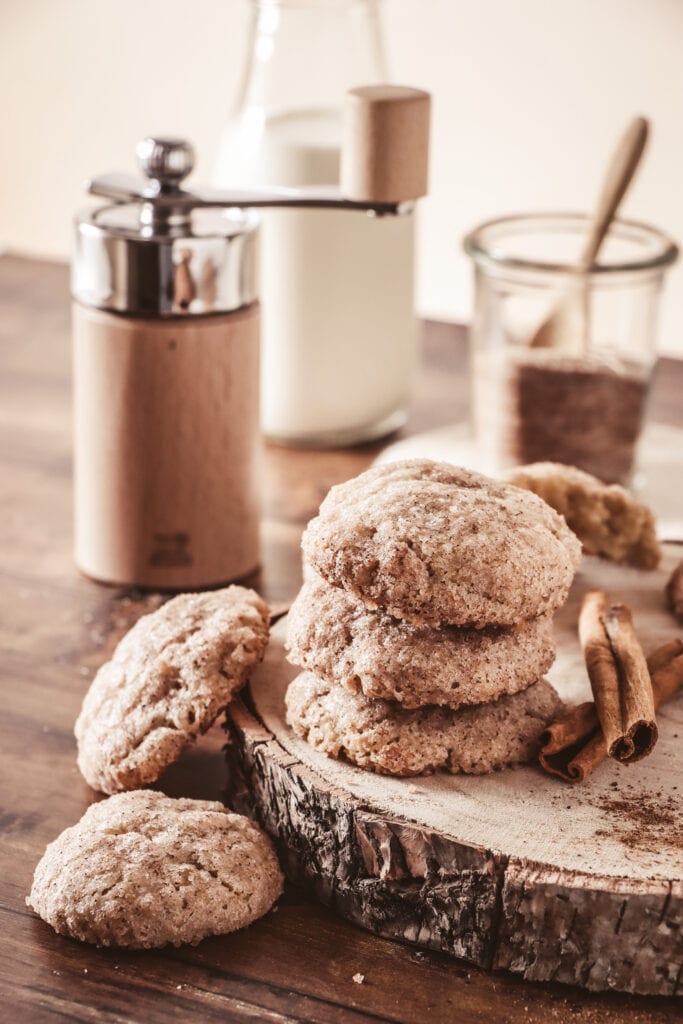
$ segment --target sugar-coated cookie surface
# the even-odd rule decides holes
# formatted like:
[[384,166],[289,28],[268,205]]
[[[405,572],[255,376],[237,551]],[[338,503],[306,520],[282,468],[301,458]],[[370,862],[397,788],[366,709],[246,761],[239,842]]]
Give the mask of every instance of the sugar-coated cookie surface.
[[245,682],[251,668],[261,661],[269,636],[268,607],[254,591],[236,585],[217,591],[176,596],[153,613],[143,616],[118,644],[111,660],[100,668],[85,697],[75,730],[78,746],[78,766],[86,781],[94,788],[106,793],[137,788],[155,780],[197,736],[206,730]]
[[47,849],[37,867],[27,903],[60,934],[98,945],[143,949],[198,942],[206,936],[227,933],[246,926],[267,912],[282,891],[282,875],[269,838],[247,818],[229,812],[218,802],[170,798],[154,791],[136,791],[117,795],[91,806],[77,824],[65,830]]
[[645,504],[637,500],[624,488],[616,484],[607,485],[595,477],[575,467],[557,463],[544,462],[518,467],[506,473],[505,478],[508,482],[537,494],[563,516],[582,543],[585,553],[598,555],[619,563],[625,563],[647,569],[657,568],[661,557],[661,549],[656,536],[656,525],[653,513]]
[[430,626],[413,624],[378,611],[369,611],[357,598],[315,576],[306,580],[287,617],[287,645],[291,662],[322,677],[362,692],[368,697],[394,700],[409,708],[431,703],[456,707],[493,700],[505,693],[514,693],[539,680],[550,667],[555,657],[552,621],[549,615],[523,622],[516,628],[478,630],[447,626],[437,630]]
[[388,775],[408,776],[444,769],[452,773],[484,774],[503,767],[533,760],[538,752],[540,736],[547,724],[559,714],[563,706],[559,697],[547,680],[541,680],[520,693],[502,697],[496,702],[453,710],[441,707],[424,707],[410,711],[393,702],[367,699],[363,694],[354,694],[347,688],[304,672],[291,681],[286,695],[287,721],[295,733],[315,748],[333,758],[343,758],[360,767]]
[[305,558],[330,583],[356,595],[370,608],[380,607],[395,617],[438,626],[445,623],[480,628],[489,625],[508,626],[552,611],[563,604],[580,559],[580,544],[563,519],[536,495],[449,464],[416,459],[377,466],[347,482],[332,488],[305,532],[302,543]]

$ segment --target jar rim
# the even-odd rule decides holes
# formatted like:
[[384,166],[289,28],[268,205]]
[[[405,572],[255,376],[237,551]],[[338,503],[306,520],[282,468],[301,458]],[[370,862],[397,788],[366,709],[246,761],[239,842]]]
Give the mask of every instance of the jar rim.
[[[585,274],[577,264],[531,259],[514,253],[495,244],[495,235],[501,229],[514,226],[534,228],[545,224],[550,228],[587,227],[591,219],[588,214],[565,212],[535,212],[531,213],[506,215],[486,221],[473,228],[463,239],[463,249],[474,261],[508,269],[537,272],[571,274]],[[638,241],[646,239],[656,245],[655,253],[647,257],[595,263],[588,272],[588,276],[662,269],[672,264],[678,258],[679,248],[672,238],[657,228],[640,221],[617,218],[611,224],[608,233]]]

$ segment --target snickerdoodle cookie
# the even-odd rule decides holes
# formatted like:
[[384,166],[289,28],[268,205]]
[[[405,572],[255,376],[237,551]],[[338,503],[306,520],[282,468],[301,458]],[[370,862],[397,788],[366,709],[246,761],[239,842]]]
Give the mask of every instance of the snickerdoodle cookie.
[[379,607],[395,617],[432,625],[508,626],[552,611],[564,603],[580,558],[580,544],[563,519],[537,496],[470,471],[430,460],[416,459],[377,466],[347,482],[332,488],[305,532],[302,543],[305,558],[330,583],[348,590],[371,608]]
[[424,707],[410,711],[393,702],[368,699],[362,693],[354,694],[347,688],[304,672],[291,681],[286,696],[287,722],[296,734],[330,757],[343,758],[360,767],[388,775],[407,776],[444,769],[452,773],[483,774],[509,765],[530,761],[536,756],[541,734],[548,723],[558,715],[563,704],[551,685],[543,679],[517,694],[503,696],[498,701],[455,710],[441,707]]
[[622,487],[616,484],[606,485],[595,477],[575,467],[552,462],[541,462],[518,467],[505,474],[507,482],[537,494],[565,518],[569,526],[582,542],[584,553],[598,555],[619,563],[626,563],[645,569],[653,569],[658,565],[662,551],[657,540],[655,519],[651,510]]
[[136,791],[117,795],[89,807],[79,822],[66,830],[48,846],[37,867],[27,903],[60,934],[98,945],[133,948],[155,948],[170,944],[197,943],[206,936],[227,933],[246,926],[267,912],[282,891],[282,875],[270,840],[247,818],[229,812],[218,802],[169,798],[155,791]]
[[518,627],[479,630],[445,626],[440,629],[399,620],[379,611],[371,612],[357,598],[317,577],[307,580],[287,615],[287,642],[290,662],[333,682],[362,690],[367,697],[396,700],[408,709],[431,703],[456,707],[492,700],[506,693],[514,693],[543,677],[555,658],[552,621],[548,615],[521,623]]
[[205,732],[246,680],[249,670],[261,661],[269,637],[268,607],[254,591],[233,585],[220,591],[176,596],[154,612],[141,618],[119,643],[110,661],[101,667],[88,690],[75,729],[78,746],[78,765],[86,781],[94,788],[107,793],[137,788],[155,780],[201,732]]

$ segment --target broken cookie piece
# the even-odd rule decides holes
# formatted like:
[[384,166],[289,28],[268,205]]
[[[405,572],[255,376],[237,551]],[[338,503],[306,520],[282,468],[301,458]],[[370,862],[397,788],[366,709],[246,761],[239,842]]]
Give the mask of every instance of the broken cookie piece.
[[657,539],[655,518],[651,510],[622,487],[615,484],[605,484],[595,477],[575,467],[552,462],[540,462],[514,468],[504,475],[507,482],[536,494],[565,518],[568,525],[581,541],[586,554],[597,555],[618,563],[628,564],[645,569],[656,569],[661,557],[661,549]]

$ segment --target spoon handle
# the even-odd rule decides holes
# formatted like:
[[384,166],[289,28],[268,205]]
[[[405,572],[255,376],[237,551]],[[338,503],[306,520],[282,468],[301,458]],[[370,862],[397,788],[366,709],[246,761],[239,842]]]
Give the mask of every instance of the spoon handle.
[[582,268],[587,269],[594,263],[602,242],[640,162],[647,142],[649,127],[648,121],[642,117],[636,117],[630,123],[612,156],[603,184],[589,234],[585,243],[580,262]]

